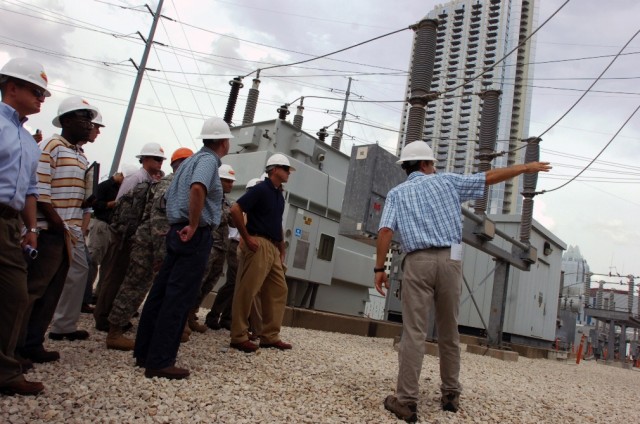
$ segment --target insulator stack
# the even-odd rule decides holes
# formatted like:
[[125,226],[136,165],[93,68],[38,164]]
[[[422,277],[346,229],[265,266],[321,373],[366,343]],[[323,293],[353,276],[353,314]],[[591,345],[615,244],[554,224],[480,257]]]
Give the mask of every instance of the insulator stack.
[[615,299],[614,292],[612,291],[610,292],[609,293],[609,310],[615,310]]
[[590,288],[591,282],[591,275],[592,274],[588,273],[585,275],[584,294],[584,303],[585,307],[589,307]]
[[243,87],[242,81],[242,77],[237,77],[230,81],[229,82],[231,88],[229,97],[223,120],[228,124],[231,125],[235,107],[240,89]]
[[244,114],[243,120],[242,124],[249,124],[253,123],[257,106],[259,95],[259,89],[260,80],[257,78],[253,79],[253,83],[252,87],[249,91]]
[[[480,130],[478,162],[477,169],[478,172],[485,172],[491,169],[491,163],[495,149],[498,130],[498,122],[500,103],[500,97],[501,91],[497,90],[489,90],[479,94],[483,101]],[[483,197],[475,202],[474,206],[475,214],[480,215],[485,215],[488,201],[488,187],[485,185]]]
[[329,134],[327,130],[327,127],[322,127],[316,134],[318,137],[320,141],[324,142],[326,138]]
[[629,279],[628,284],[628,313],[632,313],[634,297],[634,277],[631,275],[629,275],[628,278]]
[[596,308],[598,309],[602,309],[603,307],[603,297],[604,283],[605,283],[603,280],[599,281],[599,285],[598,290],[596,296]]
[[[520,232],[520,241],[528,244],[530,241],[530,237],[532,221],[533,205],[533,197],[535,196],[535,192],[537,181],[537,173],[525,173],[523,176],[523,190],[522,194],[524,198],[523,202]],[[539,143],[542,139],[535,137],[533,137],[526,140],[527,146],[525,152],[525,163],[536,162],[539,160],[540,152],[540,148]]]
[[414,141],[423,139],[424,123],[426,114],[425,107],[428,101],[427,96],[429,92],[432,78],[435,59],[436,47],[436,38],[437,20],[426,19],[421,21],[412,28],[416,33],[413,55],[411,75],[411,93],[408,101],[411,106],[408,117],[405,145]]
[[290,112],[288,109],[288,105],[286,104],[283,105],[277,109],[278,114],[278,118],[281,120],[286,120],[286,116],[290,114]]
[[342,131],[338,128],[337,127],[334,133],[334,136],[332,137],[331,146],[336,149],[340,149],[341,142],[342,136]]
[[304,107],[301,103],[301,105],[297,106],[297,112],[295,116],[294,115],[293,125],[298,129],[302,129],[303,119],[303,115]]

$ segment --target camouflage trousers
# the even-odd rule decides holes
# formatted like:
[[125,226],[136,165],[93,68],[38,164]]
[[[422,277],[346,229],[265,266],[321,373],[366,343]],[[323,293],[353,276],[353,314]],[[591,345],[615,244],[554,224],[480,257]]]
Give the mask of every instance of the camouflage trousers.
[[209,256],[204,278],[201,284],[201,290],[194,308],[198,308],[201,304],[206,296],[213,290],[223,273],[226,253],[225,249],[220,249],[216,247],[213,247]]
[[143,235],[136,233],[132,245],[129,265],[127,269],[126,275],[114,300],[112,308],[108,318],[110,324],[117,326],[124,326],[129,322],[144,300],[152,285],[158,267],[153,265],[161,263],[164,257],[159,257],[158,252],[154,252],[150,231]]

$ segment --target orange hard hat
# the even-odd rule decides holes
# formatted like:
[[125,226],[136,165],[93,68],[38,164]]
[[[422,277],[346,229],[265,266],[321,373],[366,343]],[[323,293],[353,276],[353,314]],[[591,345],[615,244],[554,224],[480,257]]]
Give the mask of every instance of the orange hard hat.
[[177,160],[181,159],[185,159],[193,155],[193,151],[191,149],[182,147],[180,148],[179,148],[172,154],[170,163],[172,163]]

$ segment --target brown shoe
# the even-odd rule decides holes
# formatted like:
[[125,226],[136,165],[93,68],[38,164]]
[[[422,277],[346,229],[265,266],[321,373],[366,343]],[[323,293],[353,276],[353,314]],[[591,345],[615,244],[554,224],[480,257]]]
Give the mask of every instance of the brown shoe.
[[31,360],[34,363],[44,363],[56,361],[60,359],[60,354],[56,351],[49,351],[45,350],[41,345],[36,349],[26,351],[22,351],[21,357]]
[[260,346],[262,348],[275,348],[281,350],[287,350],[292,349],[292,345],[288,343],[278,340],[277,342],[273,343],[261,343]]
[[175,380],[187,378],[190,374],[189,370],[173,366],[169,366],[158,370],[148,369],[148,367],[145,371],[145,377],[150,378],[156,377],[170,379]]
[[230,343],[230,347],[244,352],[247,353],[252,353],[259,349],[259,346],[255,344],[248,340],[246,340],[246,341],[238,343]]
[[390,395],[384,400],[384,407],[389,411],[395,414],[397,418],[398,418],[410,423],[417,422],[417,404],[414,402],[401,403],[396,396]]
[[0,393],[8,395],[15,395],[32,396],[37,395],[44,390],[44,385],[39,382],[32,382],[25,380],[15,382],[6,384],[0,387]]
[[443,410],[456,413],[459,408],[459,393],[455,392],[443,392],[441,399],[441,405]]
[[109,332],[106,338],[106,345],[107,349],[119,350],[124,351],[130,351],[134,349],[135,345],[135,341],[124,336],[123,332],[121,327],[112,325],[111,323]]

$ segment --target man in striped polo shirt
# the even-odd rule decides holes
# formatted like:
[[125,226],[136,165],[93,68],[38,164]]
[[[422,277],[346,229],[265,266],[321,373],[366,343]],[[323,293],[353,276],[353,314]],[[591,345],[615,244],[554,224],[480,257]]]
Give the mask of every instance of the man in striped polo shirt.
[[78,144],[88,139],[97,110],[79,97],[71,97],[62,101],[58,109],[58,114],[53,120],[53,125],[62,129],[61,135],[55,135],[39,143],[42,151],[38,167],[38,189],[40,195],[38,199],[39,257],[30,264],[28,272],[28,285],[30,300],[25,316],[26,325],[20,351],[23,356],[35,362],[49,362],[59,359],[59,352],[47,351],[43,348],[44,335],[49,325],[53,321],[50,338],[55,339],[67,338],[71,340],[87,339],[87,331],[78,331],[76,327],[88,272],[84,239],[81,229],[83,214],[91,212],[85,205],[86,194],[93,180],[84,176],[89,164]]

